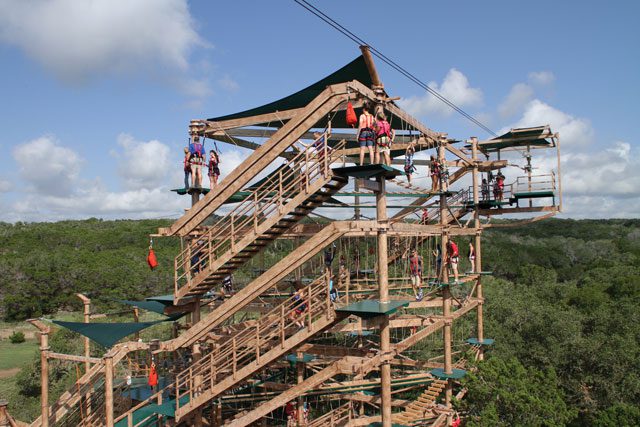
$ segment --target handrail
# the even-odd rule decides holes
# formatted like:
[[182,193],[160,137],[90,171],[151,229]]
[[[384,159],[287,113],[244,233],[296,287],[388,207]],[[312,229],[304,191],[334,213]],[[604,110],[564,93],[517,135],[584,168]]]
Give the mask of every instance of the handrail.
[[[302,191],[308,192],[310,183],[329,176],[329,165],[340,159],[339,152],[347,142],[342,141],[331,150],[326,143],[319,149],[312,144],[288,162],[290,167],[281,169],[278,173],[269,177],[224,217],[219,219],[206,234],[201,235],[176,256],[174,264],[175,271],[174,280],[176,293],[184,284],[189,285],[193,275],[197,274],[230,249],[245,235],[238,232],[248,227],[256,233],[260,225],[276,212],[280,212],[286,202]],[[327,138],[326,134],[322,137]]]
[[216,386],[219,375],[235,377],[239,370],[253,363],[259,364],[261,356],[279,345],[284,347],[286,340],[297,333],[296,322],[303,322],[306,328],[312,328],[312,324],[321,317],[330,315],[331,304],[329,299],[326,277],[322,276],[304,288],[303,302],[306,306],[305,310],[294,319],[292,315],[301,302],[292,296],[256,321],[223,342],[213,351],[176,376],[173,386],[176,394],[176,410],[180,409],[180,398],[188,394],[190,398]]

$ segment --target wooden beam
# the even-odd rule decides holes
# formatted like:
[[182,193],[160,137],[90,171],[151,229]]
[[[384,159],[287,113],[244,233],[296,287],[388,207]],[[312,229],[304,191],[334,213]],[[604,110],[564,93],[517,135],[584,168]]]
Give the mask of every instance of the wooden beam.
[[219,185],[198,202],[184,215],[167,229],[162,230],[168,235],[187,235],[226,202],[229,198],[243,187],[298,139],[305,132],[347,98],[345,84],[331,85],[321,93],[283,127],[277,131],[269,141],[258,148],[251,154],[230,174],[225,177]]
[[213,133],[222,130],[273,122],[282,125],[282,122],[290,119],[294,117],[304,110],[304,107],[302,108],[286,110],[269,113],[243,118],[226,120],[217,122],[214,121],[200,120],[206,127],[204,132],[207,137],[209,133]]
[[89,363],[100,364],[104,362],[101,358],[81,356],[73,355],[58,353],[47,351],[46,354],[48,358],[63,360],[78,362],[84,362]]

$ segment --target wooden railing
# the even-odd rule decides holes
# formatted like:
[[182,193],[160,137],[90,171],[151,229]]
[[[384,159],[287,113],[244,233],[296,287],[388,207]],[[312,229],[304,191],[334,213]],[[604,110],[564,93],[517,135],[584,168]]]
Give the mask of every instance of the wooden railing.
[[[180,409],[180,399],[189,395],[189,401],[213,388],[217,384],[220,377],[231,377],[241,382],[242,377],[237,377],[239,371],[253,362],[257,368],[261,363],[261,356],[278,346],[285,348],[285,340],[299,332],[313,333],[313,323],[324,316],[335,316],[332,305],[329,298],[326,277],[323,276],[304,288],[302,300],[306,307],[302,313],[294,314],[301,301],[292,296],[268,313],[256,320],[255,324],[248,326],[230,338],[223,342],[207,355],[176,376],[175,382],[173,387],[176,392],[176,410]],[[304,329],[298,327],[297,322],[304,323]]]
[[319,417],[309,421],[306,425],[306,427],[334,427],[347,425],[352,419],[353,408],[351,400],[337,408]]
[[[225,216],[212,225],[208,232],[195,239],[179,253],[174,262],[175,274],[174,278],[176,295],[179,289],[186,285],[190,287],[193,277],[208,266],[215,260],[228,251],[241,251],[235,245],[249,230],[257,234],[260,226],[274,215],[281,215],[285,211],[284,207],[293,197],[303,192],[309,194],[311,185],[320,180],[326,181],[330,176],[330,165],[342,158],[339,153],[344,147],[345,141],[342,141],[332,149],[325,142],[319,150],[312,145],[301,152],[288,162],[289,166],[280,169],[278,173],[271,176],[266,180]],[[326,133],[322,138],[328,139]]]

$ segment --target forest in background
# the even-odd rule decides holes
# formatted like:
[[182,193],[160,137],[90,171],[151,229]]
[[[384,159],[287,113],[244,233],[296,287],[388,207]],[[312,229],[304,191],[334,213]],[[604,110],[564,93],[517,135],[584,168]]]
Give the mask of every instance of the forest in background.
[[[486,360],[464,381],[470,392],[458,407],[466,416],[467,425],[505,426],[520,425],[582,425],[609,426],[640,425],[640,224],[640,220],[567,220],[551,219],[523,226],[486,229],[483,239],[483,270],[492,270],[495,277],[484,280],[486,303],[485,336],[496,339],[496,344],[488,350]],[[75,292],[87,293],[95,301],[97,311],[105,311],[117,306],[113,299],[136,299],[172,292],[173,259],[179,248],[178,239],[156,239],[154,246],[160,265],[151,272],[145,262],[149,234],[170,223],[162,220],[111,221],[91,220],[52,223],[0,224],[0,316],[6,321],[20,321],[27,318],[81,309]],[[28,401],[37,397],[36,364],[18,374],[15,393]],[[69,347],[69,336],[51,340]],[[467,242],[458,241],[464,257]],[[495,225],[513,225],[507,221]],[[11,403],[18,396],[8,396]],[[64,372],[59,387],[63,388]]]

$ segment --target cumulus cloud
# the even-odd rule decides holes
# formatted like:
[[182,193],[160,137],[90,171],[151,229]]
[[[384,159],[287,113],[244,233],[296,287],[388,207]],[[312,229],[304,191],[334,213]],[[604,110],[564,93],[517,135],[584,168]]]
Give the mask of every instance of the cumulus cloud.
[[195,77],[203,74],[200,66],[192,67],[189,60],[191,54],[195,49],[209,47],[208,43],[201,38],[195,28],[195,23],[189,12],[187,0],[147,0],[125,1],[97,0],[86,1],[64,0],[7,0],[0,3],[0,42],[19,48],[29,57],[51,72],[60,80],[69,84],[80,84],[107,75],[137,74],[153,75],[188,96],[201,99],[211,94],[210,81],[205,77]]
[[233,79],[228,75],[225,75],[224,77],[218,80],[218,84],[224,89],[228,91],[235,91],[239,89],[239,84]]
[[118,173],[127,189],[149,189],[156,188],[159,182],[163,182],[169,172],[173,167],[170,157],[170,148],[166,145],[157,140],[153,140],[146,142],[135,140],[130,134],[120,134],[117,139],[117,144],[123,149],[122,153],[114,153],[119,158]]
[[78,175],[82,162],[78,154],[71,149],[61,146],[53,136],[44,136],[13,148],[13,155],[18,167],[21,178],[29,185],[29,189],[37,193],[64,196],[72,193],[72,185]]
[[555,76],[552,72],[548,71],[542,71],[538,72],[533,72],[529,73],[528,78],[531,83],[538,86],[547,86],[551,84],[555,81]]
[[2,193],[10,191],[11,187],[11,183],[9,181],[5,180],[0,180],[0,193]]
[[[454,68],[451,68],[440,85],[436,82],[430,82],[428,86],[459,107],[480,106],[483,101],[483,94],[480,89],[471,87],[467,77],[461,72]],[[438,114],[444,116],[449,116],[454,112],[451,108],[429,93],[426,93],[422,96],[414,97],[410,97],[405,100],[400,101],[400,105],[410,113],[417,116],[421,116],[427,114]]]
[[533,90],[529,85],[522,83],[518,83],[512,87],[511,91],[498,107],[498,113],[503,117],[509,117],[520,113],[526,104],[531,101],[534,94]]
[[[45,136],[15,147],[13,153],[21,178],[29,184],[30,193],[24,194],[16,202],[3,201],[3,208],[0,214],[0,221],[35,221],[90,217],[117,218],[149,218],[178,216],[189,203],[188,198],[180,198],[167,190],[173,182],[183,183],[179,159],[172,157],[168,146],[156,140],[140,141],[127,134],[120,134],[116,140],[120,150],[114,152],[118,165],[118,173],[125,187],[124,192],[107,189],[99,176],[87,180],[79,177],[84,162],[74,150],[64,146],[52,136]],[[5,181],[0,180],[0,192],[4,189]]]
[[520,119],[512,125],[502,129],[499,133],[505,132],[512,128],[516,128],[545,125],[549,124],[554,132],[559,132],[564,146],[574,146],[579,145],[584,146],[593,143],[595,138],[595,133],[589,121],[583,118],[578,118],[557,109],[537,99],[529,102],[525,107],[524,113]]

